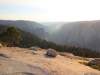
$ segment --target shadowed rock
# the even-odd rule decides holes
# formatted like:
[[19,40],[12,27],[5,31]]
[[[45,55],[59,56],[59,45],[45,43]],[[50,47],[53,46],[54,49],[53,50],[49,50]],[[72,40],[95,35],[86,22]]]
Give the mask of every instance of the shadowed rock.
[[9,57],[5,54],[0,53],[1,58],[2,57],[9,58],[11,57]]

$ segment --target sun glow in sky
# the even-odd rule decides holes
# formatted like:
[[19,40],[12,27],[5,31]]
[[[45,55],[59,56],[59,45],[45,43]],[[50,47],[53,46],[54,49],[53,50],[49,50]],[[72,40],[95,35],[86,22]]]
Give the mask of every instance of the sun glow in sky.
[[44,22],[65,21],[75,21],[92,20],[96,20],[100,19],[100,0],[0,0],[0,19],[11,20],[28,20],[40,22]]

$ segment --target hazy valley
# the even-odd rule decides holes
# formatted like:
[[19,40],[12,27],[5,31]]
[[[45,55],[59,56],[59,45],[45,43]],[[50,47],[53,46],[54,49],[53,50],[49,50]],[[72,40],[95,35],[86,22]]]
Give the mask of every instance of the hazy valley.
[[[48,22],[39,24],[39,23],[32,21],[20,21],[22,20],[16,21],[12,21],[0,20],[0,24],[5,24],[9,26],[14,26],[22,30],[27,31],[33,33],[39,37],[39,38],[44,39],[48,41],[52,41],[58,44],[73,46],[79,47],[90,48],[90,49],[100,51],[100,45],[99,47],[100,37],[99,31],[100,27],[100,22],[99,20],[93,21],[88,21],[72,22],[66,22],[68,23],[62,22]],[[45,25],[42,25],[43,24]]]

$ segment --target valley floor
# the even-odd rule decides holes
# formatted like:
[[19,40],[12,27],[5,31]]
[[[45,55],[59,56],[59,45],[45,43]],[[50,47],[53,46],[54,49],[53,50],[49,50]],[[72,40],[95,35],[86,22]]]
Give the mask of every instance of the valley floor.
[[77,60],[71,59],[70,58],[59,55],[58,54],[56,58],[50,57],[46,55],[46,51],[42,49],[37,51],[27,49],[27,48],[10,47],[3,47],[1,48],[0,49],[0,53],[2,54],[6,54],[4,55],[0,55],[0,75],[100,75],[100,71],[96,70],[84,65],[80,64]]

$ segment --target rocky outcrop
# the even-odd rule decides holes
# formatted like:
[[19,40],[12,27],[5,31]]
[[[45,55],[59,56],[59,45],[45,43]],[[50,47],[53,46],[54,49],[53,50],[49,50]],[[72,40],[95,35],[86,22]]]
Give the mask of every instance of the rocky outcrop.
[[47,49],[46,54],[49,56],[56,57],[57,56],[57,52],[53,49]]
[[[44,49],[37,51],[28,50],[27,48],[10,47],[9,47],[4,47],[0,48],[0,53],[3,53],[1,54],[0,58],[0,75],[100,75],[100,71],[97,70],[89,67],[85,65],[78,63],[78,62],[82,60],[77,61],[76,59],[74,60],[73,60],[69,58],[64,57],[59,55],[57,55],[57,58],[53,58],[46,55],[45,54],[46,50]],[[1,55],[4,54],[7,54],[5,55],[10,56],[10,58],[5,58],[4,55]],[[32,54],[33,52],[37,54]],[[82,61],[83,63],[83,60]]]

